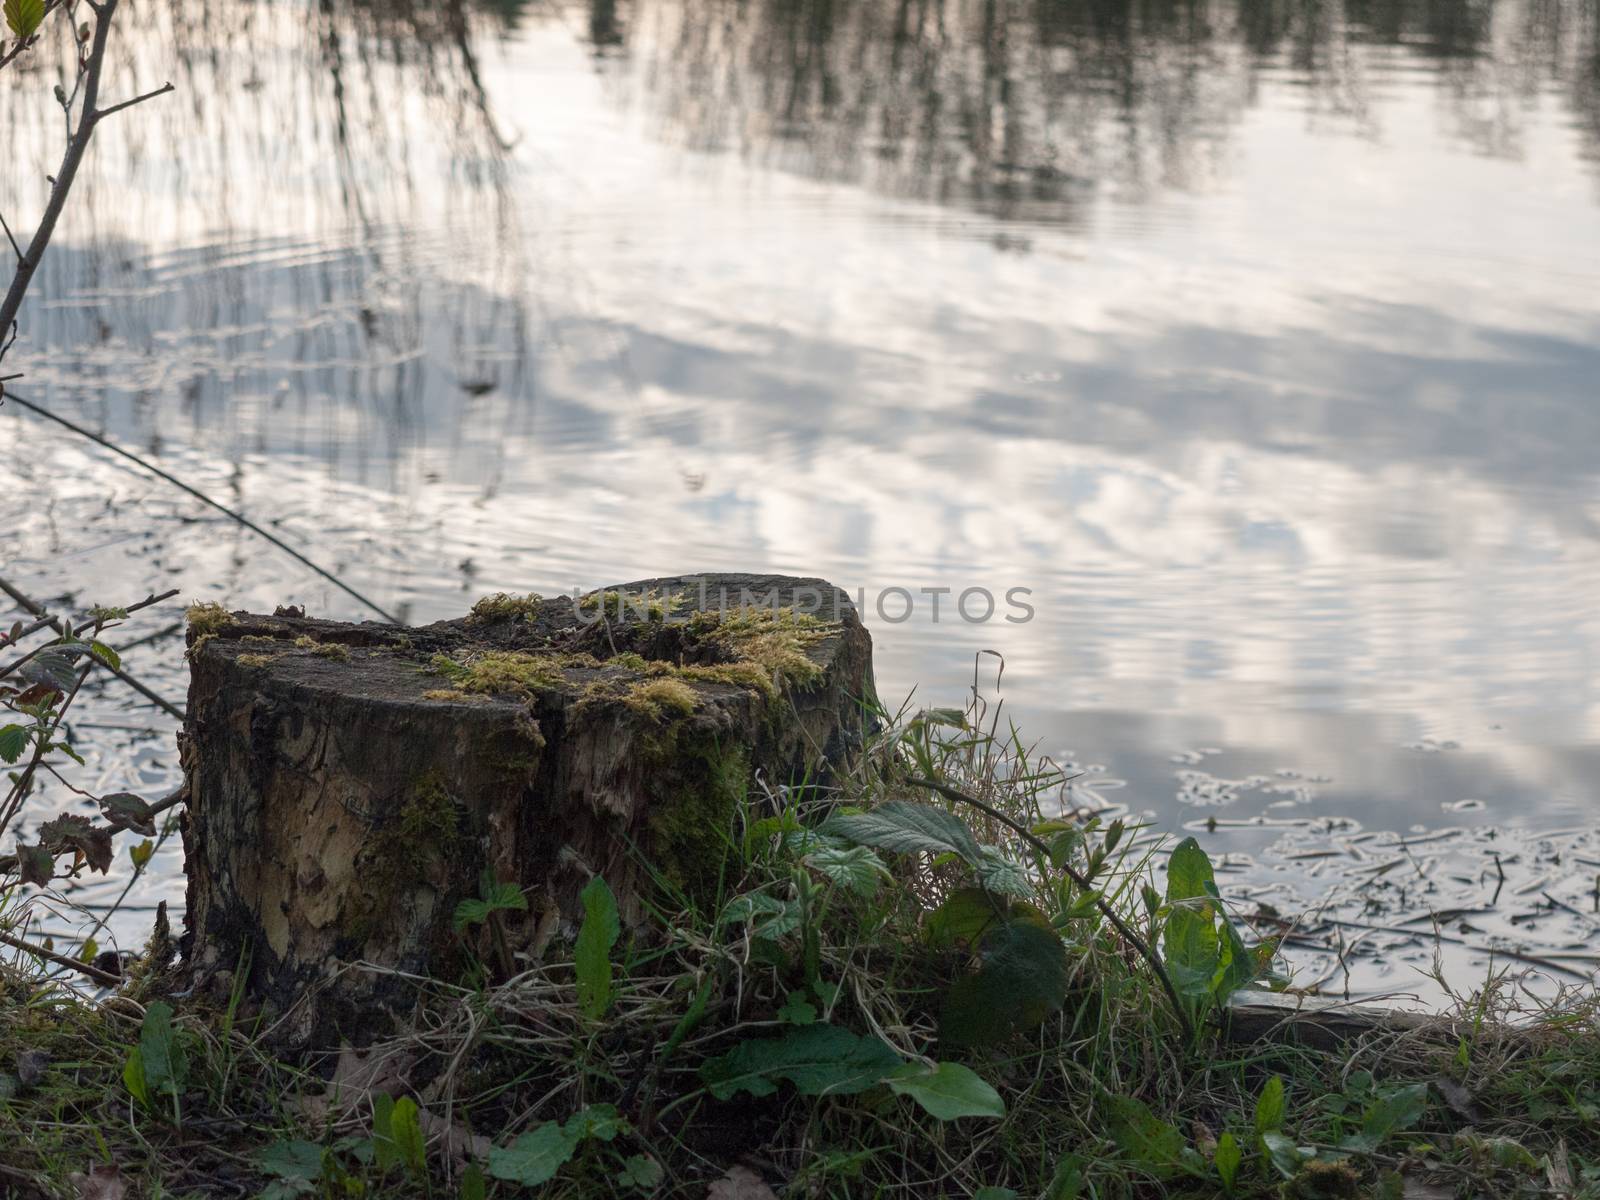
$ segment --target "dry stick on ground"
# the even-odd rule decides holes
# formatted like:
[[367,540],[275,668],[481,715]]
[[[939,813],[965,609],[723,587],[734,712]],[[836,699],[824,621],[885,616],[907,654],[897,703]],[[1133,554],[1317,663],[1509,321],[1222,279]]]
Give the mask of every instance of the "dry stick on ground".
[[[1151,945],[1138,935],[1093,887],[1090,881],[1070,864],[1062,862],[1059,867],[1084,893],[1094,895],[1096,906],[1130,945],[1144,958],[1157,976],[1172,1005],[1183,1031],[1186,1043],[1192,1041],[1195,1030],[1187,1011],[1160,957]],[[1052,861],[1049,847],[1024,826],[999,810],[955,787],[936,780],[914,777],[907,780],[910,785],[934,791],[953,801],[974,807],[1007,827],[1027,842],[1047,863]]]
[[[48,627],[64,635],[71,633],[74,637],[94,626],[93,620],[75,629],[63,619],[50,617],[44,606],[31,599],[0,576],[0,589],[19,605],[40,619],[34,628]],[[185,718],[184,710],[170,702],[119,667],[95,656],[93,663],[110,672],[175,718],[181,721]],[[123,611],[131,612],[177,595],[177,588],[158,596],[151,596]],[[0,676],[8,674],[32,656],[31,654],[0,669]]]
[[116,987],[123,983],[122,977],[103,970],[89,963],[79,961],[0,931],[0,943],[54,964],[80,973],[105,986]]

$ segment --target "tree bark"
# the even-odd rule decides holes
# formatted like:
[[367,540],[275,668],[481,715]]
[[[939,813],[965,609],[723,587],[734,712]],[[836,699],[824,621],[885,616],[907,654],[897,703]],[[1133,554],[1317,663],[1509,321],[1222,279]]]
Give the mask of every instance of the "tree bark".
[[[413,629],[319,621],[281,608],[277,615],[200,613],[190,623],[191,686],[182,749],[189,799],[184,833],[188,876],[186,963],[201,986],[246,969],[248,994],[284,1013],[288,1041],[322,1041],[374,1032],[408,991],[395,972],[461,979],[474,963],[526,951],[539,927],[577,919],[577,893],[596,873],[607,879],[627,920],[637,919],[647,898],[665,904],[710,900],[727,850],[768,790],[821,783],[850,763],[863,740],[873,695],[870,640],[847,596],[822,580],[713,574],[644,581],[574,599],[488,598],[466,618]],[[483,876],[521,888],[529,906],[459,932],[451,921],[459,902],[480,897]]]

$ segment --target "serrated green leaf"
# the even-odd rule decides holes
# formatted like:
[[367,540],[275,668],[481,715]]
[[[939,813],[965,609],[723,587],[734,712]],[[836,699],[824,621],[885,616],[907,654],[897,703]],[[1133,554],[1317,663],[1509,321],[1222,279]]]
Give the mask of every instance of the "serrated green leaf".
[[620,935],[619,913],[614,896],[602,877],[595,875],[579,896],[586,913],[575,946],[575,965],[579,1006],[589,1019],[600,1019],[610,1007],[613,994],[613,968],[609,954]]
[[887,867],[869,847],[857,845],[848,847],[821,846],[809,852],[803,861],[835,884],[857,894],[870,897],[875,894],[881,883],[890,877]]
[[114,669],[120,669],[121,661],[119,654],[110,646],[103,642],[96,640],[90,643],[91,654],[98,660]]
[[940,1062],[931,1069],[920,1063],[908,1063],[891,1073],[885,1081],[893,1092],[913,1099],[931,1115],[940,1120],[952,1120],[964,1117],[1004,1118],[1006,1106],[997,1091],[967,1067],[959,1064]]
[[29,38],[38,28],[44,18],[44,0],[5,0],[4,13],[8,27],[19,38]]
[[758,1097],[775,1093],[778,1080],[792,1083],[802,1095],[854,1094],[876,1085],[903,1063],[896,1051],[877,1038],[863,1038],[848,1030],[828,1024],[812,1024],[776,1038],[746,1039],[727,1053],[702,1065],[700,1076],[717,1099],[728,1099],[742,1090]]
[[658,1187],[665,1177],[664,1169],[658,1161],[645,1155],[635,1154],[625,1159],[622,1167],[615,1177],[615,1181],[622,1186],[636,1187],[646,1191],[651,1191]]
[[10,724],[0,727],[0,759],[9,764],[16,763],[28,744],[30,732],[26,727],[18,724]]
[[844,837],[853,842],[899,853],[955,854],[976,868],[982,861],[982,850],[965,823],[955,814],[930,805],[909,801],[892,801],[865,812],[831,816],[822,827],[824,832]]
[[480,899],[466,898],[459,902],[452,915],[452,928],[458,934],[464,932],[469,926],[484,923],[487,919],[490,909],[487,902]]

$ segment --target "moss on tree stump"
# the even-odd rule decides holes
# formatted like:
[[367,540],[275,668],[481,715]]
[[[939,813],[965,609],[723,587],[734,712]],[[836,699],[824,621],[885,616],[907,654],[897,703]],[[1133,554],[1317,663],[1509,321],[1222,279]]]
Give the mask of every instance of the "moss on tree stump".
[[248,960],[248,992],[285,1013],[295,1041],[356,1035],[373,1024],[373,1009],[402,994],[393,976],[357,964],[457,977],[490,948],[451,924],[458,902],[478,896],[483,873],[523,889],[529,908],[497,919],[513,954],[533,941],[536,928],[577,916],[577,893],[594,873],[606,877],[628,918],[654,888],[708,895],[748,798],[797,781],[825,779],[859,748],[872,684],[870,639],[845,593],[820,580],[770,576],[708,575],[642,581],[573,598],[490,596],[464,618],[412,629],[321,621],[288,610],[269,617],[206,606],[190,612],[191,682],[182,756],[190,794],[184,834],[188,865],[187,960],[201,985]]

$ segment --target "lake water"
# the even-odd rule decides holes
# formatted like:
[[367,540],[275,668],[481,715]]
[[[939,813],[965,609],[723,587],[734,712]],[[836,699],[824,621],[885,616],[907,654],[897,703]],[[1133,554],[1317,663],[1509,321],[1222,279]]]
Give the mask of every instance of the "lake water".
[[[594,7],[199,3],[125,9],[111,99],[172,79],[179,91],[103,126],[7,358],[21,394],[98,430],[234,505],[413,621],[455,615],[488,590],[556,591],[700,569],[817,573],[865,596],[884,696],[960,703],[982,650],[982,687],[1039,747],[1084,770],[1077,794],[1201,836],[1240,901],[1340,912],[1380,955],[1359,986],[1408,988],[1432,950],[1354,927],[1372,914],[1474,907],[1448,965],[1471,976],[1495,939],[1581,956],[1594,931],[1600,773],[1600,6],[1595,0],[1273,3],[596,0]],[[0,410],[0,564],[39,597],[118,602],[174,585],[185,597],[362,617],[359,606],[244,530],[11,404]],[[0,112],[21,168],[0,180],[0,212],[31,229],[61,145],[51,55],[0,76]],[[169,721],[104,689],[81,712],[90,790],[161,789],[176,776]],[[172,635],[131,651],[128,667],[180,698],[180,643]],[[174,838],[134,901],[182,894]],[[994,620],[964,621],[954,599],[974,587],[998,597]],[[1009,589],[1025,589],[1032,619],[1010,623]],[[160,631],[175,615],[134,620],[127,636]]]

